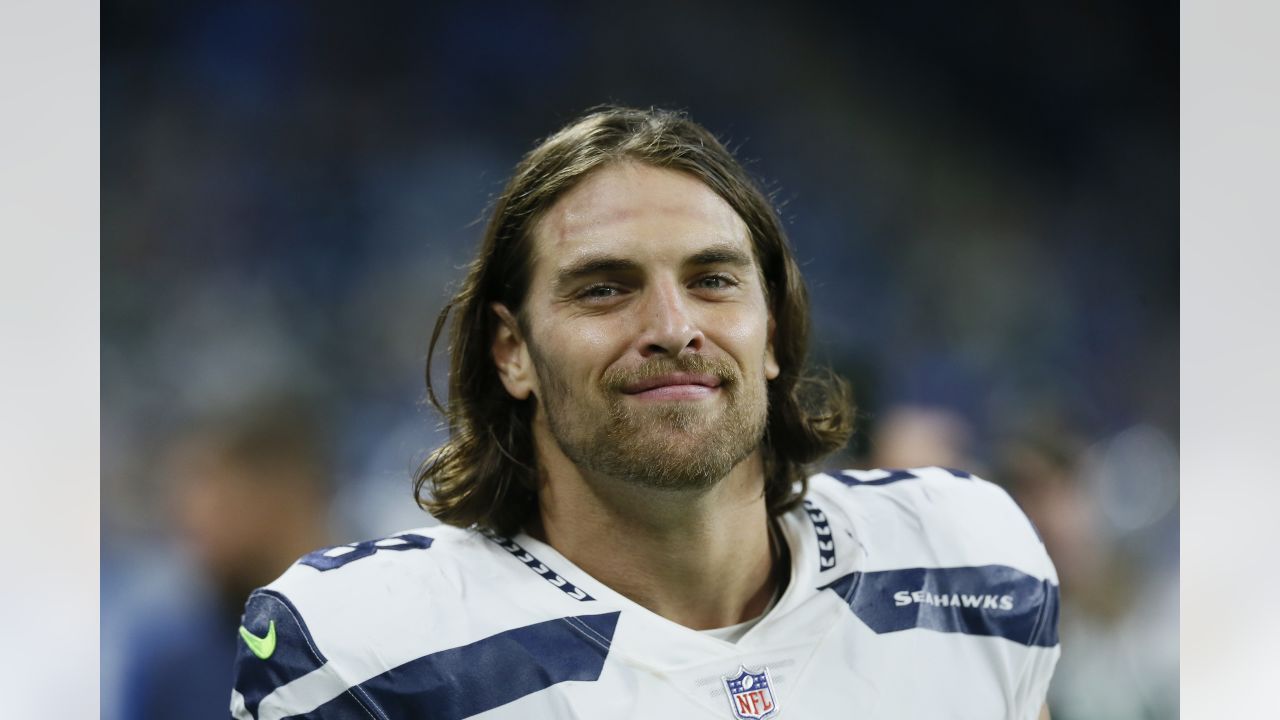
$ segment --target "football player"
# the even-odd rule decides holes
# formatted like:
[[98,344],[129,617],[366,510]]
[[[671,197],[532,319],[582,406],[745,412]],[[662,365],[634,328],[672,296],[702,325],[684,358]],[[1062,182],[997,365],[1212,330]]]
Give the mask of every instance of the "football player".
[[800,273],[774,208],[728,151],[706,130],[678,112],[608,107],[594,110],[540,143],[522,159],[499,200],[464,282],[436,325],[434,350],[451,314],[448,439],[425,463],[418,477],[419,502],[444,524],[311,553],[250,599],[244,616],[230,709],[234,718],[741,718],[1037,718],[1058,654],[1056,572],[1029,522],[1004,491],[961,470],[936,467],[806,474],[806,468],[845,444],[853,417],[843,382],[806,369],[809,309]]

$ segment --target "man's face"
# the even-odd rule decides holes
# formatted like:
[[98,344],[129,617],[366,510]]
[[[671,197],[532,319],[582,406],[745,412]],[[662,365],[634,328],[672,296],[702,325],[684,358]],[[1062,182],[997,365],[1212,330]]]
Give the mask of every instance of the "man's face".
[[533,273],[523,312],[524,342],[511,341],[505,354],[495,342],[495,358],[518,357],[532,372],[501,373],[509,391],[518,397],[536,396],[535,428],[546,432],[580,470],[662,489],[709,488],[759,448],[767,420],[767,381],[778,375],[771,344],[772,323],[747,228],[730,206],[699,180],[681,173],[635,163],[619,163],[596,171],[554,205],[535,228]]

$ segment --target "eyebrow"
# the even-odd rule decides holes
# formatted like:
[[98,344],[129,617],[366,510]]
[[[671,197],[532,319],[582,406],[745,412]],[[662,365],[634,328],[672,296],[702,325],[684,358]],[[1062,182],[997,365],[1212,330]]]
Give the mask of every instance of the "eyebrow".
[[686,260],[686,264],[695,266],[714,265],[729,265],[744,268],[753,266],[753,258],[735,246],[727,243],[717,243],[698,252]]
[[573,285],[581,278],[599,274],[614,273],[635,272],[639,271],[639,264],[630,260],[609,256],[587,256],[559,270],[556,274],[554,285],[557,289]]
[[[557,271],[554,281],[555,288],[564,288],[587,276],[612,273],[632,273],[641,271],[640,264],[632,260],[609,255],[592,255],[580,259]],[[753,260],[751,256],[729,243],[718,243],[707,247],[688,257],[683,263],[688,266],[728,265],[743,268],[753,266]]]

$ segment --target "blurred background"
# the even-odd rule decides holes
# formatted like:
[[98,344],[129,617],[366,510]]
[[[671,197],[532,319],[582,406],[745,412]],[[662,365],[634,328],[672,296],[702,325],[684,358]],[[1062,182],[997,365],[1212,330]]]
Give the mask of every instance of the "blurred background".
[[1178,717],[1178,24],[1173,9],[1156,3],[994,4],[977,7],[915,0],[867,6],[657,1],[641,5],[511,2],[416,4],[108,2],[102,5],[101,208],[102,717],[225,718],[236,627],[244,597],[308,550],[430,523],[411,498],[411,473],[441,438],[437,417],[424,402],[423,365],[431,326],[479,235],[487,207],[523,151],[590,106],[604,102],[681,107],[727,142],[775,197],[810,285],[815,318],[813,357],[851,378],[861,413],[860,432],[833,465],[897,467],[940,464],[969,468],[1008,488],[1039,528],[1062,576],[1062,655],[1049,700],[1055,720]]

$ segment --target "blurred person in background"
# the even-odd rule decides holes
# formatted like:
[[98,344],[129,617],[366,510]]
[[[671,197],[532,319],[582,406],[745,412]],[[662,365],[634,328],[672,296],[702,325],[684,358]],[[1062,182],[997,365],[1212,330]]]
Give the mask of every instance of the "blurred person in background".
[[280,574],[299,554],[328,542],[331,471],[323,420],[309,403],[293,396],[256,401],[183,430],[161,454],[159,470],[171,490],[170,505],[176,537],[196,568],[198,583],[175,593],[166,606],[147,616],[132,639],[126,669],[123,719],[226,719],[226,688],[235,651],[240,612],[250,591]]
[[1049,704],[1054,720],[1161,720],[1178,716],[1177,579],[1149,570],[1150,566],[1128,552],[1106,523],[1092,475],[1091,449],[1072,432],[1058,427],[1033,429],[1006,442],[999,454],[995,478],[1005,486],[1035,525],[1061,578],[1061,618],[1062,653],[1049,693]]
[[870,445],[870,467],[887,468],[904,468],[928,466],[964,468],[979,472],[979,463],[971,456],[972,430],[968,422],[958,414],[944,408],[920,405],[899,405],[890,408],[876,420]]

